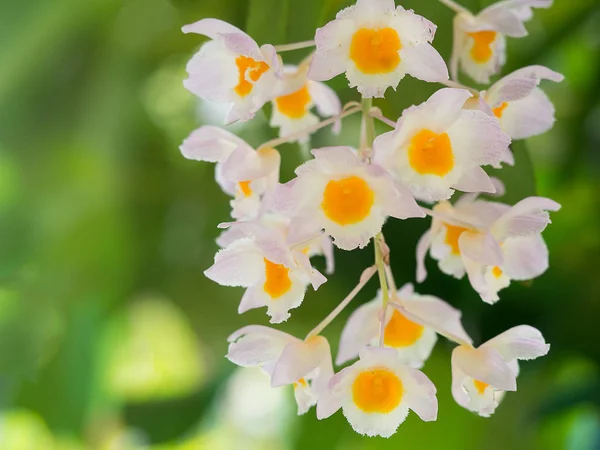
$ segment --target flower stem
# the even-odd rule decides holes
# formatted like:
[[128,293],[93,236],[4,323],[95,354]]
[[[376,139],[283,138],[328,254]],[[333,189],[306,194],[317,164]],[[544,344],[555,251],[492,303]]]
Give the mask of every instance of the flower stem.
[[307,48],[315,46],[315,41],[313,40],[308,40],[310,41],[305,41],[289,44],[280,45],[274,46],[276,51],[279,53],[282,52],[290,51]]
[[363,118],[365,125],[365,138],[366,144],[368,148],[372,148],[373,142],[375,138],[375,133],[374,122],[373,117],[369,114],[372,107],[372,98],[363,98],[362,102],[362,106]]
[[383,302],[380,314],[379,347],[383,347],[384,339],[384,331],[386,318],[387,306],[389,302],[389,292],[386,277],[387,256],[384,254],[383,249],[386,248],[383,235],[381,232],[374,238],[375,256],[375,264],[377,268],[381,289]]
[[378,270],[374,265],[364,270],[361,275],[359,283],[355,287],[330,314],[313,329],[308,333],[305,339],[318,335],[335,319],[360,291]]
[[439,83],[452,88],[455,88],[467,90],[471,93],[476,97],[480,95],[480,92],[476,89],[462,84],[451,80],[446,80],[444,81],[439,81]]
[[345,110],[340,114],[329,118],[320,122],[320,123],[316,125],[280,138],[273,139],[262,144],[257,148],[273,148],[285,143],[290,142],[311,134],[320,129],[332,124],[341,119],[361,111],[361,107],[357,106]]
[[452,0],[439,0],[440,2],[457,13],[459,13],[470,12],[466,8],[461,5],[460,5]]

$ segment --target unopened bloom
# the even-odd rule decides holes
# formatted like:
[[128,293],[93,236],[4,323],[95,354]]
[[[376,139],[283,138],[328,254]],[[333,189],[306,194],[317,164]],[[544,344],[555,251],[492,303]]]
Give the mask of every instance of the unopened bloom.
[[431,229],[422,236],[417,246],[417,281],[422,282],[426,276],[424,261],[428,251],[436,259],[442,272],[461,279],[466,272],[472,286],[486,303],[494,303],[499,300],[498,291],[508,286],[511,280],[527,280],[535,278],[545,272],[548,267],[548,250],[541,234],[550,222],[548,211],[557,211],[561,206],[553,200],[541,197],[529,197],[512,206],[500,203],[477,200],[472,197],[464,196],[454,206],[447,202],[440,203],[434,207]]
[[260,367],[270,376],[272,387],[277,387],[291,384],[294,388],[294,394],[298,407],[298,415],[304,414],[317,403],[317,399],[326,389],[329,381],[333,375],[333,369],[329,344],[325,338],[321,336],[310,337],[304,341],[286,333],[264,326],[253,325],[244,327],[229,336],[228,341],[230,342],[227,357],[233,363],[243,367]]
[[212,126],[204,126],[191,133],[189,137],[185,139],[180,149],[184,157],[191,160],[212,162],[216,163],[215,174],[216,180],[224,192],[235,198],[231,202],[233,219],[255,219],[259,212],[263,195],[276,186],[279,180],[280,156],[276,149],[270,148],[263,148],[256,151],[244,141],[228,131]]
[[482,92],[482,97],[487,106],[487,110],[498,119],[503,130],[513,139],[523,139],[544,133],[552,127],[555,121],[554,113],[555,109],[552,103],[545,93],[538,86],[543,79],[559,82],[565,79],[562,75],[543,66],[529,66],[518,70],[504,77],[491,86],[486,92]]
[[323,81],[345,72],[351,87],[356,87],[363,97],[383,97],[385,90],[389,87],[395,88],[407,73],[416,78],[432,82],[448,79],[447,67],[441,56],[430,44],[435,34],[436,26],[426,19],[400,6],[396,7],[393,0],[358,0],[356,4],[337,13],[336,19],[317,30],[315,40],[317,48],[308,75],[311,80]]
[[428,377],[419,370],[405,366],[394,349],[374,347],[365,347],[360,352],[360,360],[339,372],[330,380],[327,392],[319,397],[317,405],[317,418],[322,419],[327,418],[341,408],[344,415],[356,432],[369,436],[390,437],[405,419],[410,408],[424,421],[436,421],[438,407],[435,387]]
[[204,19],[181,28],[184,33],[195,33],[208,36],[211,40],[203,45],[187,64],[188,77],[184,82],[184,86],[194,94],[206,100],[232,104],[226,119],[227,124],[239,120],[245,121],[251,119],[258,110],[276,94],[274,87],[281,70],[279,57],[272,45],[266,44],[260,47],[251,37],[231,24],[215,19]]
[[484,417],[489,417],[495,410],[504,395],[505,391],[517,391],[516,378],[519,372],[518,360],[531,360],[545,355],[549,352],[550,345],[546,343],[540,331],[528,325],[521,325],[508,330],[476,348],[461,345],[454,349],[452,355],[452,394],[458,404]]
[[[471,343],[470,339],[464,330],[460,321],[461,312],[439,298],[429,295],[414,294],[413,287],[410,283],[400,288],[388,305],[385,324],[383,345],[395,349],[401,362],[415,368],[421,368],[429,356],[437,340],[437,332],[455,341]],[[350,316],[342,332],[336,364],[342,364],[358,356],[360,349],[367,345],[376,346],[378,341],[382,304],[381,291],[375,299],[357,308]]]
[[510,137],[502,131],[497,121],[482,111],[462,109],[472,94],[463,89],[445,88],[436,92],[423,104],[411,107],[404,111],[397,123],[395,130],[383,134],[374,139],[374,161],[392,172],[401,183],[410,189],[414,196],[418,199],[429,202],[447,199],[453,194],[455,189],[467,192],[496,192],[489,177],[481,167],[483,165],[497,165],[501,162],[511,162],[512,156],[508,148]]
[[[319,123],[319,118],[310,111],[315,107],[320,116],[325,117],[335,116],[341,113],[342,108],[341,103],[336,93],[324,83],[306,79],[306,68],[299,68],[292,66],[285,66],[284,77],[279,83],[283,86],[279,91],[289,93],[276,97],[273,101],[273,110],[270,125],[274,127],[279,127],[279,133],[280,137],[311,128]],[[338,133],[341,127],[341,121],[334,124],[333,132]],[[308,139],[309,133],[297,140],[304,141]]]
[[554,0],[504,0],[496,3],[486,8],[476,15],[461,7],[461,11],[456,16],[454,22],[454,38],[451,65],[452,78],[457,79],[459,63],[464,72],[478,83],[488,83],[491,75],[497,74],[506,61],[506,43],[505,36],[518,38],[528,35],[524,23],[532,18],[532,8],[549,8]]
[[204,272],[208,278],[224,286],[239,286],[247,288],[242,298],[238,311],[242,313],[250,309],[266,306],[272,323],[279,323],[290,318],[289,310],[297,307],[302,303],[307,286],[310,282],[315,290],[326,281],[325,277],[311,266],[307,255],[288,241],[287,237],[274,228],[265,226],[264,224],[239,222],[230,226],[237,228],[238,238],[216,254],[214,264]]
[[379,166],[363,162],[352,148],[339,146],[312,150],[314,158],[296,169],[297,178],[280,187],[278,194],[279,207],[295,211],[294,223],[301,229],[323,230],[334,239],[334,244],[343,249],[348,250],[366,246],[371,238],[380,232],[387,216],[403,219],[410,217],[423,217],[423,213],[408,190],[393,181],[390,175]]

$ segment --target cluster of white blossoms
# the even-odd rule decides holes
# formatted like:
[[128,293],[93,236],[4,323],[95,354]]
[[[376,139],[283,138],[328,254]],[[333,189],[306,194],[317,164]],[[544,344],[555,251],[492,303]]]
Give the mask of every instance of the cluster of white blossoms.
[[[313,256],[325,256],[327,275],[334,273],[333,247],[348,251],[373,243],[376,258],[347,296],[303,340],[267,326],[247,326],[231,334],[227,358],[241,366],[259,366],[269,375],[273,387],[293,385],[299,415],[315,406],[319,420],[341,410],[357,433],[390,437],[411,409],[424,421],[436,420],[438,407],[435,386],[421,370],[440,335],[456,344],[451,360],[453,397],[460,405],[485,417],[492,414],[506,391],[515,391],[519,360],[541,357],[550,350],[541,333],[531,326],[519,325],[476,347],[461,324],[461,312],[440,298],[417,294],[410,283],[397,290],[390,266],[390,252],[381,230],[387,219],[431,218],[431,226],[416,245],[417,283],[426,279],[425,260],[428,251],[443,272],[459,279],[465,276],[484,301],[493,305],[512,280],[531,280],[548,269],[548,250],[541,234],[560,205],[544,197],[528,197],[514,205],[478,198],[483,192],[497,199],[505,192],[501,182],[487,175],[484,166],[514,165],[510,142],[546,132],[555,122],[553,104],[538,86],[542,80],[562,81],[563,76],[542,66],[529,66],[509,74],[484,91],[457,83],[458,67],[480,84],[499,71],[505,59],[505,36],[522,37],[533,7],[549,7],[552,0],[510,0],[500,2],[475,15],[450,0],[440,0],[456,12],[450,79],[445,61],[431,44],[437,27],[425,18],[388,0],[359,0],[317,31],[313,41],[278,46],[257,44],[250,36],[228,23],[208,18],[184,27],[182,31],[206,35],[209,39],[188,63],[185,87],[203,99],[231,105],[225,122],[248,121],[268,102],[272,102],[271,126],[279,127],[280,137],[255,148],[221,127],[204,126],[194,131],[180,147],[187,159],[216,163],[216,181],[231,198],[232,221],[220,225],[219,250],[205,276],[222,285],[245,287],[238,312],[265,307],[272,323],[284,322],[302,303],[309,285],[316,290],[327,278],[311,265]],[[312,149],[312,158],[296,168],[296,178],[282,185],[279,176],[281,156],[276,147],[287,142],[310,142],[311,133],[328,126],[337,132],[344,117],[362,113],[361,139],[356,148],[341,146]],[[382,97],[407,74],[420,80],[446,85],[421,104],[407,108],[395,122],[372,105],[372,97]],[[376,273],[380,284],[378,297],[354,310],[342,332],[336,365],[357,361],[335,373],[328,340],[320,334]],[[364,99],[342,106],[335,92],[323,82],[343,73]],[[316,47],[298,66],[284,65],[280,52]],[[375,136],[374,119],[391,126],[391,131]]]

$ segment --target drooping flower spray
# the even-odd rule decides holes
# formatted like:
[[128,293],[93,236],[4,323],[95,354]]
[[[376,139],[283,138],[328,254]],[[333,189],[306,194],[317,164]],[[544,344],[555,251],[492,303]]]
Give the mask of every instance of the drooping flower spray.
[[[560,205],[547,198],[529,197],[513,205],[478,198],[483,193],[500,197],[504,190],[502,183],[485,172],[485,166],[514,165],[510,139],[523,139],[549,130],[555,121],[553,104],[538,86],[542,80],[561,81],[563,76],[542,66],[525,67],[502,78],[483,92],[457,82],[459,68],[479,83],[488,83],[505,62],[505,38],[526,36],[525,22],[532,16],[532,8],[551,6],[551,0],[501,0],[476,15],[451,0],[439,0],[456,12],[450,71],[432,44],[437,27],[424,17],[395,4],[394,0],[362,0],[338,13],[335,19],[316,31],[314,41],[262,47],[240,29],[216,19],[205,19],[182,28],[185,33],[198,33],[210,38],[188,63],[185,87],[201,98],[231,105],[225,123],[250,120],[268,102],[272,102],[271,126],[278,127],[280,136],[255,148],[219,127],[205,126],[191,133],[180,148],[187,159],[216,163],[216,181],[231,198],[232,222],[223,223],[214,264],[204,274],[218,284],[247,288],[239,303],[239,313],[264,306],[272,324],[290,319],[292,309],[300,307],[309,288],[318,289],[327,279],[311,265],[312,256],[325,255],[328,276],[334,273],[333,245],[347,252],[374,243],[374,260],[339,305],[303,339],[266,326],[247,326],[231,334],[227,358],[241,366],[260,366],[270,377],[272,386],[293,385],[299,415],[315,406],[319,420],[341,410],[357,433],[390,437],[412,409],[423,421],[435,421],[438,408],[435,386],[421,370],[440,335],[459,345],[452,351],[452,394],[460,405],[485,417],[492,414],[506,391],[516,391],[517,361],[545,355],[550,348],[539,331],[527,325],[519,325],[476,347],[462,326],[460,311],[438,297],[417,294],[410,283],[398,289],[390,269],[391,250],[381,230],[388,217],[403,220],[431,217],[431,227],[416,244],[417,283],[427,278],[424,261],[428,253],[438,262],[441,271],[456,278],[466,277],[482,300],[493,305],[512,280],[530,280],[548,269],[548,250],[541,234]],[[287,142],[309,143],[312,133],[329,125],[337,134],[345,116],[362,114],[362,134],[356,147],[341,146],[312,149],[312,158],[296,168],[296,178],[284,184],[279,183],[281,156],[276,147]],[[396,89],[405,75],[445,86],[419,105],[409,107],[396,121],[385,117],[372,104],[372,97],[384,97],[388,88]],[[375,275],[381,287],[376,298],[353,311],[342,333],[336,365],[359,359],[335,374],[329,342],[320,334]],[[336,93],[323,82],[343,73],[363,99],[342,106]],[[284,65],[280,52],[316,47],[298,66]],[[374,119],[393,128],[376,137]]]

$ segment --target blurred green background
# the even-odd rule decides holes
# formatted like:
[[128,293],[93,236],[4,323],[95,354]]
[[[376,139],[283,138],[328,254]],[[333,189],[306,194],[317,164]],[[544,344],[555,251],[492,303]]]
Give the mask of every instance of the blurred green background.
[[[464,311],[464,325],[478,343],[523,322],[540,328],[553,347],[547,357],[523,365],[517,394],[508,394],[492,419],[483,419],[457,406],[450,395],[450,343],[441,339],[424,370],[437,385],[440,410],[437,423],[422,423],[413,413],[390,440],[355,435],[340,413],[320,423],[312,412],[297,418],[291,388],[271,389],[259,370],[237,369],[224,358],[227,335],[244,324],[267,323],[264,309],[236,315],[242,290],[217,286],[202,276],[216,250],[217,224],[228,219],[228,199],[214,182],[212,165],[184,160],[178,149],[181,140],[202,123],[221,124],[224,111],[201,102],[182,87],[186,63],[204,38],[180,33],[180,26],[209,16],[226,20],[248,31],[260,43],[281,44],[311,39],[315,30],[351,1],[339,0],[0,0],[0,450],[276,449],[600,449],[600,138],[600,3],[596,0],[556,0],[553,9],[536,11],[526,39],[510,39],[507,72],[532,63],[544,64],[566,75],[566,82],[542,85],[557,107],[557,124],[548,134],[515,144],[517,165],[499,173],[507,185],[507,203],[537,192],[564,204],[544,234],[551,251],[551,270],[530,284],[515,284],[501,293],[502,302],[492,307],[483,303],[466,282],[444,277],[429,259],[430,278],[416,290],[440,296]],[[337,272],[317,293],[311,292],[283,329],[302,336],[333,308],[372,259],[372,248],[351,253],[337,252]],[[391,221],[384,227],[398,284],[414,280],[416,240],[428,226],[428,220]],[[452,13],[434,0],[399,1],[439,25],[434,45],[447,59],[450,53]],[[421,102],[439,87],[406,78],[386,100],[375,102],[394,120],[407,105]],[[251,123],[229,127],[255,146],[275,135],[262,112]],[[327,129],[315,136],[314,147],[336,142],[352,145],[357,142],[357,116],[345,121],[343,135],[334,139]],[[286,181],[303,156],[296,145],[281,146]],[[346,102],[359,98],[340,76],[330,83]],[[348,310],[325,331],[335,350]],[[372,299],[377,286],[371,281],[355,303]],[[464,5],[476,11],[491,1],[463,0]],[[307,52],[284,53],[285,62],[298,62]]]

